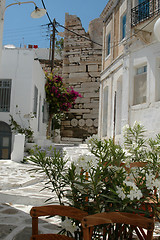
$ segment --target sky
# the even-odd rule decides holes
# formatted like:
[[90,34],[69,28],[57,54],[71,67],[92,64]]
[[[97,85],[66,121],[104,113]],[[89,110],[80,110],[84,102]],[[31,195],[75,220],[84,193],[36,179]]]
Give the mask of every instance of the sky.
[[[34,5],[30,3],[26,4],[16,5],[11,6],[6,9],[4,19],[3,45],[13,44],[17,47],[22,47],[25,45],[38,45],[39,48],[49,48],[49,36],[52,29],[48,29],[48,25],[49,21],[46,15],[39,19],[34,19],[29,16],[34,9]],[[68,13],[72,15],[77,15],[81,19],[82,25],[87,32],[88,30],[89,22],[94,19],[99,17],[101,13],[107,4],[108,0],[98,0],[100,1],[92,0],[43,0],[50,18],[55,20],[63,26],[65,22],[65,13]],[[33,0],[39,8],[43,8],[42,1],[40,0]],[[10,5],[8,4],[19,2],[15,0],[6,0],[6,6]],[[57,27],[58,32],[64,32],[63,28]]]

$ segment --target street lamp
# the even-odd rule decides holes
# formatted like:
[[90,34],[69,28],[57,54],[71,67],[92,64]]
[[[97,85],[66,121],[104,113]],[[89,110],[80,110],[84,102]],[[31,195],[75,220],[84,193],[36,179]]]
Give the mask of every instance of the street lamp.
[[30,3],[34,4],[35,8],[35,10],[31,13],[31,17],[34,18],[40,18],[46,14],[46,10],[41,8],[41,9],[37,7],[37,6],[34,1],[28,1],[24,2],[20,2],[9,4],[9,5],[5,7],[2,17],[2,20],[4,20],[4,14],[6,9],[11,6],[16,5],[26,4]]
[[0,65],[1,67],[1,62],[2,50],[3,34],[3,30],[4,16],[6,9],[10,7],[10,6],[17,5],[26,4],[30,4],[28,3],[34,4],[35,8],[35,10],[31,13],[31,17],[34,18],[40,18],[46,14],[46,10],[41,8],[41,9],[37,7],[37,6],[34,1],[18,2],[10,4],[9,5],[5,7],[5,0],[0,0]]

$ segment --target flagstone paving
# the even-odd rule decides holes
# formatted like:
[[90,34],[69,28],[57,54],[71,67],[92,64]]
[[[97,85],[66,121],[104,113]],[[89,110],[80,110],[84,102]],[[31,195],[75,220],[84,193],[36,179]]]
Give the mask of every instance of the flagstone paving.
[[[52,202],[54,204],[58,203],[56,196],[50,192],[46,189],[41,191],[44,186],[46,178],[44,174],[36,173],[30,170],[34,168],[34,165],[30,163],[19,163],[9,160],[0,160],[0,240],[29,240],[31,235],[31,222],[32,220],[29,214],[31,208],[34,206],[46,205],[46,200],[53,197]],[[42,217],[39,226],[39,231],[43,233],[51,233],[56,232],[60,230],[59,224],[61,220],[57,217],[47,219]],[[73,157],[77,157],[77,153],[81,154],[88,151],[85,145],[73,147],[73,143],[70,148],[63,145],[57,146],[58,149],[62,149],[66,152],[67,156]]]
[[[23,163],[19,163],[9,160],[0,160],[0,240],[29,240],[31,235],[31,218],[29,214],[31,207],[34,206],[46,205],[45,201],[51,197],[53,197],[52,201],[54,204],[58,203],[56,196],[50,192],[46,189],[42,191],[41,190],[44,186],[45,180],[46,180],[45,176],[46,175],[28,171],[33,168],[33,164],[29,163],[25,164]],[[42,218],[39,223],[39,231],[43,233],[51,233],[56,232],[60,230],[60,220],[57,216],[53,218]],[[64,147],[63,145],[63,150],[66,151],[67,155],[74,159],[80,154],[88,152],[86,145],[82,145],[74,147]],[[156,224],[155,234],[158,235],[156,239],[160,239],[160,225]]]

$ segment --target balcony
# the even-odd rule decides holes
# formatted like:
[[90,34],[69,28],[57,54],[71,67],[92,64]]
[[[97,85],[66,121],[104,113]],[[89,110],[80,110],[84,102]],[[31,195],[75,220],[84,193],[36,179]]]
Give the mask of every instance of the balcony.
[[160,11],[160,0],[146,0],[142,2],[142,3],[131,9],[131,26],[134,27],[141,23],[142,23],[147,20],[153,17],[154,16],[158,15],[158,14]]

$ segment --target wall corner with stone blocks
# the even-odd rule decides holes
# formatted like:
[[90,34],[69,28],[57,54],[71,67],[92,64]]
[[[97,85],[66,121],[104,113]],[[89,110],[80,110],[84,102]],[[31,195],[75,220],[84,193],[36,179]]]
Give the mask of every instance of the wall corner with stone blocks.
[[[89,29],[87,33],[82,26],[81,21],[76,15],[70,15],[66,12],[65,19],[65,27],[71,31],[65,30],[64,35],[63,69],[62,72],[63,79],[66,84],[71,86],[82,95],[82,98],[77,98],[76,102],[72,109],[66,114],[66,118],[62,121],[61,132],[61,136],[62,142],[74,140],[73,141],[83,142],[87,137],[97,133],[98,129],[99,96],[100,76],[101,70],[102,48],[102,32],[103,24],[100,18],[94,20],[90,22]],[[97,44],[93,43],[92,41],[99,43]],[[77,35],[72,32],[73,30]],[[91,40],[90,42],[87,38]]]

